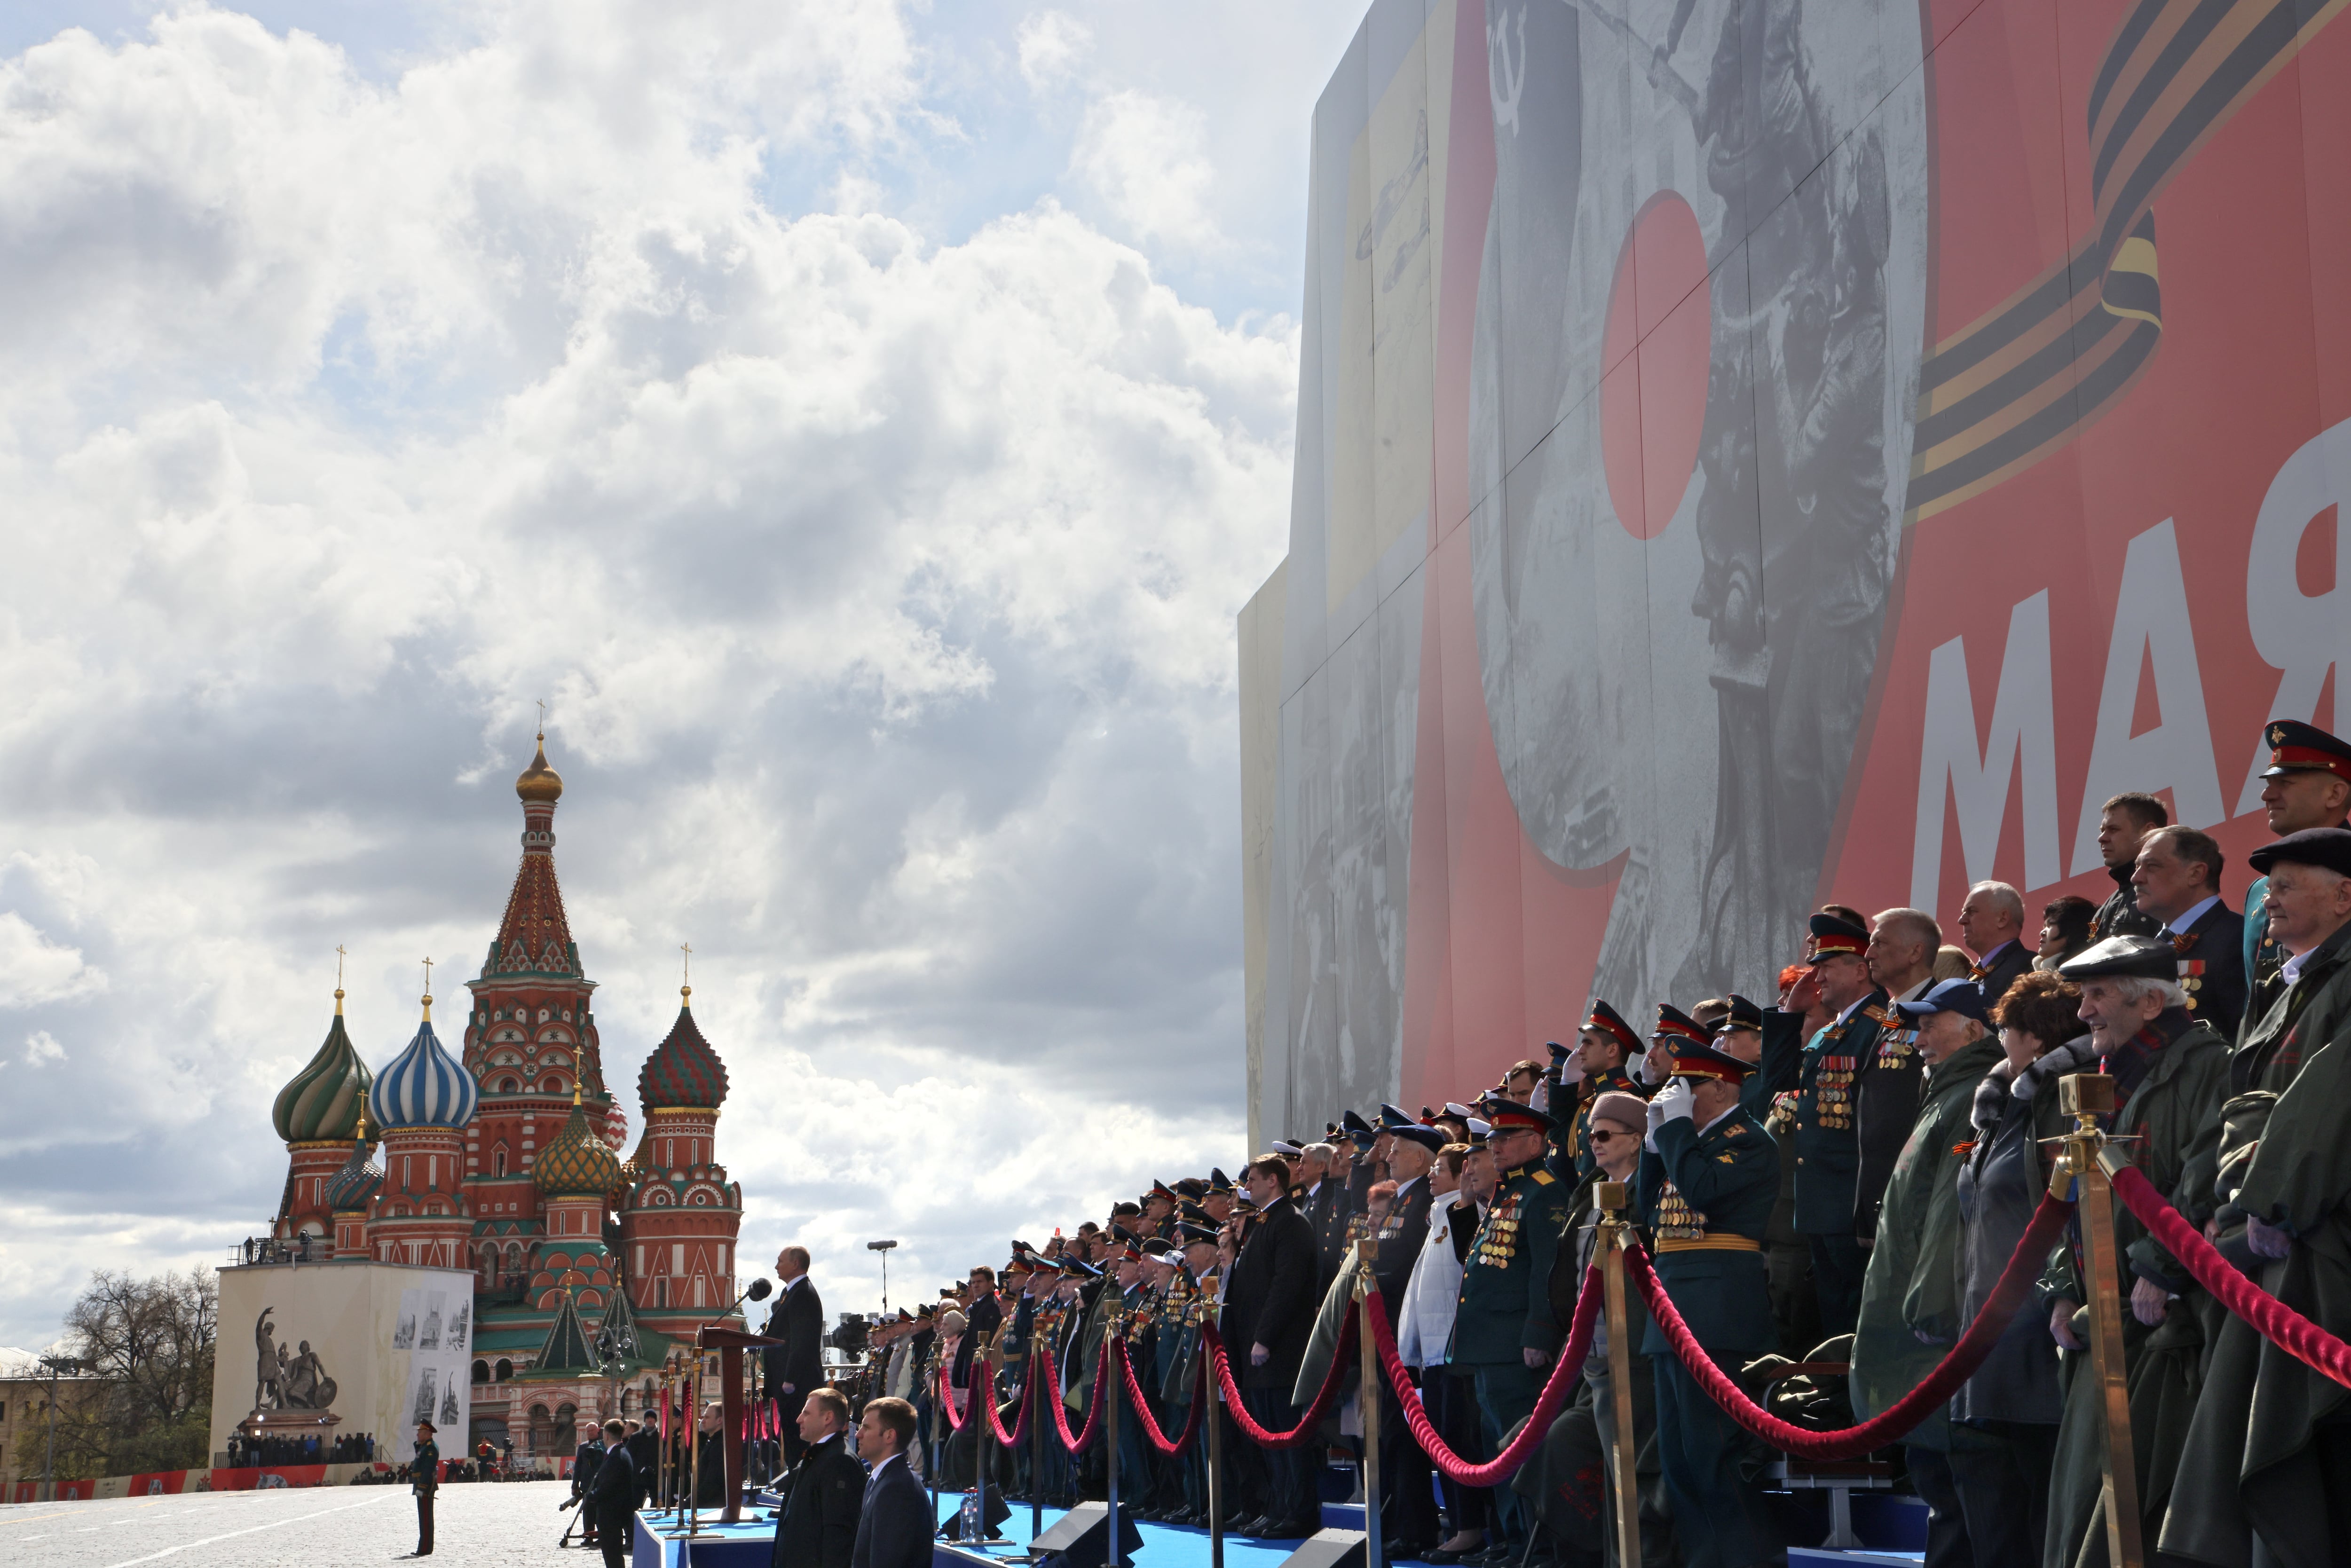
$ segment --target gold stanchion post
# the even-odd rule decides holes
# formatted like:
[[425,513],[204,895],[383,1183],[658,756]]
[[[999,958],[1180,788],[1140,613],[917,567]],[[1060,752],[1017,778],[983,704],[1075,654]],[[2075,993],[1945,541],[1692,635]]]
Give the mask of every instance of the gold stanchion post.
[[[1105,1339],[1098,1354],[1096,1377],[1109,1380],[1104,1387],[1106,1430],[1106,1519],[1108,1526],[1107,1562],[1123,1564],[1120,1512],[1119,1433],[1118,1415],[1123,1393],[1121,1369],[1124,1331],[1122,1313],[1115,1305],[1107,1312]],[[1117,1282],[1113,1278],[1105,1288],[1117,1289]]]
[[1208,1401],[1203,1416],[1207,1422],[1207,1489],[1211,1560],[1211,1568],[1224,1568],[1224,1529],[1222,1483],[1222,1441],[1221,1437],[1223,1400],[1221,1382],[1216,1375],[1210,1347],[1203,1341],[1196,1350],[1205,1383],[1197,1396]]
[[1631,1360],[1624,1254],[1630,1228],[1625,1217],[1628,1194],[1624,1183],[1604,1180],[1595,1185],[1595,1202],[1602,1214],[1597,1240],[1603,1264],[1605,1314],[1614,1436],[1609,1453],[1616,1521],[1616,1555],[1620,1568],[1634,1568],[1642,1562],[1636,1466],[1637,1447],[1633,1406]]
[[2110,1155],[2097,1118],[2114,1112],[2115,1082],[2109,1075],[2084,1073],[2061,1079],[2061,1108],[2076,1120],[2076,1129],[2065,1139],[2065,1151],[2052,1176],[2052,1190],[2062,1196],[2068,1182],[2076,1182],[2076,1218],[2080,1228],[2092,1331],[2092,1354],[2104,1411],[2105,1437],[2102,1485],[2109,1562],[2116,1568],[2144,1568],[2141,1507],[2137,1494],[2127,1395],[2119,1281],[2121,1262],[2115,1237],[2112,1189],[2105,1161]]
[[1358,1240],[1354,1288],[1358,1315],[1359,1412],[1363,1445],[1362,1482],[1364,1498],[1367,1565],[1379,1568],[1386,1562],[1384,1547],[1379,1472],[1380,1365],[1371,1321],[1372,1301],[1378,1289],[1373,1267],[1378,1243],[1370,1238]]

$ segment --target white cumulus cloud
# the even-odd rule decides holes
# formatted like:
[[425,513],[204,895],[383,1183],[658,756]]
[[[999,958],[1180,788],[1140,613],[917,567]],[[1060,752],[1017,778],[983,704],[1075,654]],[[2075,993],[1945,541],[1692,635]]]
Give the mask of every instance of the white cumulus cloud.
[[1072,159],[1072,168],[1100,197],[1115,219],[1139,240],[1171,244],[1183,250],[1207,250],[1221,241],[1212,205],[1217,173],[1207,153],[1207,127],[1205,113],[1193,103],[1137,89],[1125,89],[1101,95],[1089,105]]

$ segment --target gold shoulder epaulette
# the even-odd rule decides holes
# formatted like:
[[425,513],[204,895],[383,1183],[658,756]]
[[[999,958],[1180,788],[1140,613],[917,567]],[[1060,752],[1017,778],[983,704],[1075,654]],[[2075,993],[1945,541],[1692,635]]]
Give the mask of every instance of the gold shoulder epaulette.
[[1907,1025],[1893,1011],[1875,1006],[1865,1008],[1865,1014],[1874,1021],[1887,1028],[1907,1029]]
[[1547,1170],[1538,1168],[1531,1173],[1533,1180],[1539,1185],[1553,1185],[1557,1178]]

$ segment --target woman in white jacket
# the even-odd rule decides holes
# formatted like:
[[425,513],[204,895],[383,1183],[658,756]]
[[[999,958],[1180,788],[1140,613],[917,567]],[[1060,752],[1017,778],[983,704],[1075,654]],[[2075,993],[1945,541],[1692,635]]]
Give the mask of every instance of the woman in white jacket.
[[[1467,1254],[1481,1217],[1481,1207],[1460,1184],[1468,1145],[1447,1145],[1428,1174],[1432,1196],[1428,1234],[1411,1271],[1396,1330],[1399,1358],[1408,1366],[1421,1369],[1422,1403],[1438,1434],[1458,1455],[1476,1454],[1479,1428],[1472,1388],[1466,1378],[1457,1378],[1446,1364]],[[1466,1488],[1440,1476],[1452,1535],[1423,1560],[1441,1566],[1484,1549],[1488,1490]]]

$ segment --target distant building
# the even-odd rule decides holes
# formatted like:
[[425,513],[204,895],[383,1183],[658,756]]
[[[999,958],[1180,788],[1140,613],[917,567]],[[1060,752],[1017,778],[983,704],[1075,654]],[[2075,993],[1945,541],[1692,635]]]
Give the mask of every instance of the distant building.
[[692,1018],[688,986],[674,1024],[636,1072],[643,1124],[634,1153],[621,1160],[628,1120],[606,1078],[591,995],[557,882],[551,822],[563,784],[546,760],[543,738],[516,785],[524,817],[521,864],[472,992],[456,1053],[435,1032],[429,994],[415,1035],[381,1073],[371,1072],[346,1032],[340,988],[326,1040],[276,1099],[273,1124],[289,1150],[289,1174],[270,1239],[247,1262],[355,1262],[472,1270],[475,1283],[469,1430],[440,1436],[444,1451],[486,1439],[523,1453],[567,1455],[611,1398],[595,1344],[606,1328],[627,1326],[638,1347],[623,1364],[620,1412],[642,1409],[663,1356],[732,1311],[743,1195],[716,1158],[716,1131],[728,1075]]
[[[26,1464],[19,1448],[29,1434],[39,1446],[47,1429],[53,1383],[39,1370],[37,1356],[0,1351],[0,1502],[35,1500],[16,1497],[19,1482],[35,1482],[44,1474],[45,1450],[37,1445]],[[74,1411],[103,1391],[99,1379],[85,1375],[60,1376],[53,1386],[60,1413]],[[60,1478],[78,1479],[63,1466],[59,1467]]]

